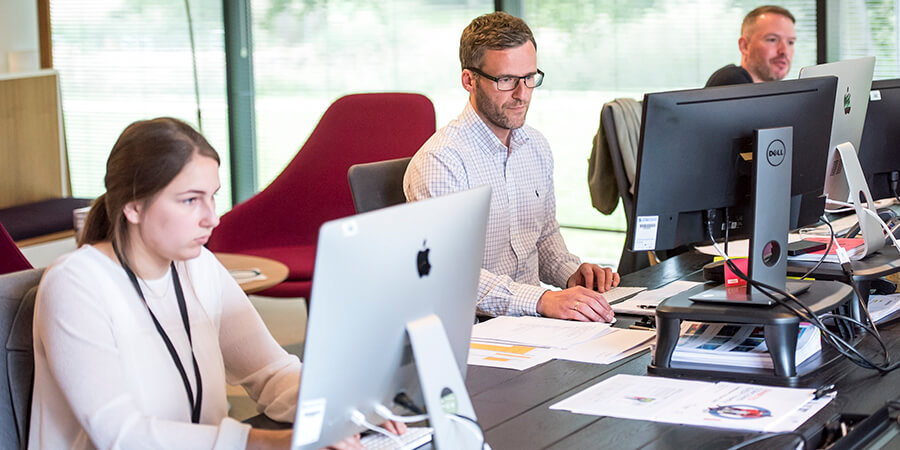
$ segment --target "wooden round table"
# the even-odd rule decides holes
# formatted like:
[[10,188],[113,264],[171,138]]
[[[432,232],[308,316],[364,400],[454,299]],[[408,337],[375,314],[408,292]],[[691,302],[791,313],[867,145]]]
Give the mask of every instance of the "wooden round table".
[[285,264],[269,258],[243,254],[217,252],[215,255],[226,269],[227,268],[246,294],[252,294],[279,284],[287,278],[289,270]]

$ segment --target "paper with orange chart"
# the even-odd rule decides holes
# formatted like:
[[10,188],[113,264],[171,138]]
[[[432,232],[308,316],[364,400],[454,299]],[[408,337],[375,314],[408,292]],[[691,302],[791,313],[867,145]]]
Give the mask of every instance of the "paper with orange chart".
[[550,349],[528,346],[505,344],[471,342],[467,364],[473,365],[522,370],[541,364],[554,358]]
[[524,370],[553,359],[560,359],[599,364],[607,364],[645,349],[653,339],[656,333],[650,332],[612,328],[607,324],[577,322],[554,319],[531,317],[501,317],[474,325],[467,364],[519,370]]

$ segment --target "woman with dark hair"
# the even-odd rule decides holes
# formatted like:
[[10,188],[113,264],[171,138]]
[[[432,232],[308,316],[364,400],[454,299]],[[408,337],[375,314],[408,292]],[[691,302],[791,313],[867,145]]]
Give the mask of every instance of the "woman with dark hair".
[[[187,124],[169,117],[131,123],[122,133],[109,155],[105,180],[107,192],[96,200],[86,221],[79,249],[58,259],[45,273],[38,292],[34,323],[35,375],[29,447],[34,448],[287,448],[290,444],[291,430],[255,430],[228,417],[225,383],[241,384],[268,417],[285,422],[293,421],[302,364],[277,344],[236,282],[204,246],[217,222],[214,195],[219,188],[219,156],[206,140]],[[360,445],[356,436],[335,445],[342,448]]]

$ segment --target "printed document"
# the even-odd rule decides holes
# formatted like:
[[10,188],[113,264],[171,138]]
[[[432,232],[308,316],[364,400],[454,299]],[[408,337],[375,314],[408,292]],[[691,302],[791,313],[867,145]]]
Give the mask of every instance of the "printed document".
[[642,351],[655,342],[656,333],[652,331],[647,331],[613,328],[610,332],[598,338],[588,341],[565,350],[556,351],[555,358],[597,364],[610,364],[620,359]]
[[596,415],[638,420],[765,432],[781,432],[794,430],[828,403],[833,397],[827,396],[814,400],[814,389],[802,389],[722,382],[717,383],[667,378],[619,374],[603,381],[550,407],[555,410],[564,410],[579,414]]
[[620,314],[647,315],[655,315],[655,308],[664,300],[703,283],[678,280],[657,289],[644,291],[622,302],[611,305],[615,313]]
[[473,326],[472,335],[472,340],[484,343],[497,343],[540,347],[565,349],[587,341],[609,331],[610,324],[599,322],[580,322],[540,317],[524,316],[518,317],[500,316]]
[[506,344],[492,344],[471,342],[467,362],[470,365],[484,366],[518,370],[525,370],[553,359],[552,349]]

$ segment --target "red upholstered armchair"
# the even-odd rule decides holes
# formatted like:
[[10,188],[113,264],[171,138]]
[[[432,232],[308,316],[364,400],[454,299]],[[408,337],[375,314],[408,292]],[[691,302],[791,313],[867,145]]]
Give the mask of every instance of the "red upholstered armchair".
[[4,227],[0,223],[0,274],[15,272],[32,268],[32,266],[27,260]]
[[266,257],[280,261],[289,267],[289,276],[283,283],[259,293],[264,296],[309,298],[319,228],[324,222],[356,213],[346,176],[349,168],[355,164],[412,156],[435,131],[435,111],[430,99],[418,94],[394,93],[348,95],[335,101],[324,114],[309,138],[286,168],[268,187],[222,216],[220,225],[214,230],[207,247],[214,252],[242,253]]

